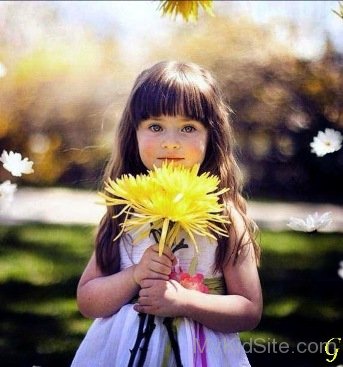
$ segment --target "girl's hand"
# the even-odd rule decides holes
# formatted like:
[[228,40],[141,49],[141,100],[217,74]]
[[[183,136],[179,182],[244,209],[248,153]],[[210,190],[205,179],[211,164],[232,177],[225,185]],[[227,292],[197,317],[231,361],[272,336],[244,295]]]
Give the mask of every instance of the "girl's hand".
[[165,317],[173,317],[184,316],[185,314],[186,301],[190,291],[185,288],[175,280],[168,280],[170,281],[151,279],[142,280],[142,288],[139,293],[138,303],[134,307],[135,311]]
[[170,248],[166,247],[164,249],[163,254],[159,257],[158,249],[158,245],[156,244],[147,248],[144,253],[140,261],[137,265],[134,265],[133,274],[133,278],[135,282],[141,286],[142,281],[145,279],[153,279],[168,280],[172,269],[172,266],[176,264],[176,259]]

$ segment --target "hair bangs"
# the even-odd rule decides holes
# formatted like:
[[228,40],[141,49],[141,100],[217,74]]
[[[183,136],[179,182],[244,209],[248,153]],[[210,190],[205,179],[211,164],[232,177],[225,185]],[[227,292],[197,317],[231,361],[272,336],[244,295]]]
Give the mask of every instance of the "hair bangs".
[[131,110],[134,123],[136,127],[142,121],[152,117],[158,117],[162,115],[171,116],[180,116],[201,122],[207,127],[210,121],[214,119],[213,113],[214,111],[213,102],[209,96],[199,88],[199,86],[192,80],[185,83],[183,79],[181,82],[176,78],[165,80],[153,80],[145,81],[135,92],[132,99]]

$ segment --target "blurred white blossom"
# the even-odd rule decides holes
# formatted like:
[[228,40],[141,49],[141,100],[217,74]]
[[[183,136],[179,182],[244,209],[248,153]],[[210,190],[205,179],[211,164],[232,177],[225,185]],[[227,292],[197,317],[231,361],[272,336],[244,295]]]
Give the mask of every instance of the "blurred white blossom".
[[322,215],[319,215],[317,211],[313,215],[309,215],[304,219],[293,217],[290,218],[288,223],[287,226],[294,230],[298,231],[309,232],[313,232],[328,225],[332,222],[332,214],[331,212],[327,212]]
[[326,128],[324,132],[320,130],[318,134],[310,144],[311,148],[311,152],[316,154],[319,158],[329,153],[332,153],[339,150],[342,145],[343,136],[340,132],[333,129]]
[[343,279],[343,261],[340,261],[339,264],[338,275],[341,276],[339,277]]
[[23,174],[29,174],[35,172],[32,168],[33,162],[28,160],[28,158],[26,158],[22,159],[22,157],[20,153],[15,153],[11,150],[8,154],[6,150],[4,150],[1,155],[0,160],[3,164],[3,167],[10,172],[14,176],[20,177]]
[[5,75],[6,77],[7,71],[7,67],[6,69],[5,65],[0,62],[0,78],[4,77]]
[[11,203],[13,199],[14,194],[17,189],[17,185],[16,184],[12,184],[8,179],[1,184],[0,185],[0,212],[8,208]]

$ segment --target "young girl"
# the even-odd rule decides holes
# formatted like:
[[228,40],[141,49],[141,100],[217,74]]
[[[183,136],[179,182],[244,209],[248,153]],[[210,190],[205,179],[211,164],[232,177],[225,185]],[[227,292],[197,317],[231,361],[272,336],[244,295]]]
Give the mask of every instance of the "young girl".
[[120,121],[113,152],[104,179],[115,179],[124,174],[142,174],[168,160],[190,168],[195,164],[200,163],[200,173],[209,172],[221,178],[220,188],[231,188],[221,197],[231,222],[227,227],[229,237],[218,237],[216,242],[201,236],[196,237],[199,253],[196,273],[202,274],[209,289],[209,294],[183,287],[178,281],[170,278],[170,274],[176,270],[188,271],[194,255],[194,247],[185,233],[178,240],[182,245],[174,253],[167,246],[160,257],[154,235],[134,244],[131,233],[125,233],[120,239],[113,241],[119,232],[123,217],[112,219],[121,209],[116,206],[107,207],[107,212],[101,221],[96,239],[96,248],[79,282],[77,294],[78,307],[85,317],[96,318],[76,354],[72,366],[106,367],[117,366],[210,366],[250,366],[244,350],[239,339],[238,332],[255,328],[259,322],[262,311],[262,296],[257,268],[260,252],[254,237],[255,224],[247,217],[245,202],[241,194],[240,174],[233,153],[233,139],[230,123],[229,108],[225,105],[223,96],[211,74],[195,63],[161,62],[142,72],[136,80]]

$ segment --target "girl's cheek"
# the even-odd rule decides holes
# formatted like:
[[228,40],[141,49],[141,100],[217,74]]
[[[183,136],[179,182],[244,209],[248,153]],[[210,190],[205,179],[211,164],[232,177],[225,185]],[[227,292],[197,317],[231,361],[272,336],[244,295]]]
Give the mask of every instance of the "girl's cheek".
[[145,152],[147,154],[151,154],[156,148],[156,141],[153,140],[155,139],[149,138],[143,138],[140,145],[140,150]]
[[140,157],[142,161],[146,168],[151,169],[153,168],[153,164],[155,163],[156,153],[156,141],[153,139],[146,137],[141,137],[138,141]]

